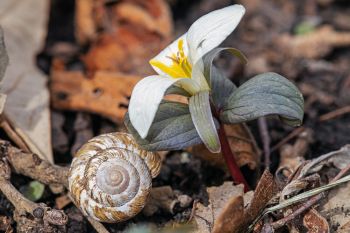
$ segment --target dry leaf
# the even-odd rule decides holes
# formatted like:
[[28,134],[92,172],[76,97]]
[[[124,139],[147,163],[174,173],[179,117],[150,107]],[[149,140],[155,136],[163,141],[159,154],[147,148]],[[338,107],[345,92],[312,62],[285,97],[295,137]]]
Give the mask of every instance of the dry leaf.
[[53,71],[50,89],[51,89],[52,103],[53,107],[58,109],[93,112],[101,115],[115,122],[122,123],[125,114],[127,110],[130,95],[134,86],[141,78],[137,76],[111,72],[96,72],[92,78],[85,77],[83,73],[79,71]]
[[60,196],[55,199],[55,202],[56,206],[58,209],[62,209],[66,206],[72,202],[72,201],[69,197],[69,196],[65,194],[65,195]]
[[346,223],[339,228],[336,232],[337,233],[346,233],[350,232],[350,221]]
[[304,35],[292,36],[288,34],[283,35],[279,37],[277,42],[282,51],[292,57],[299,58],[308,58],[313,59],[322,58],[335,48],[350,46],[350,32],[338,32],[334,30],[331,26],[323,26],[310,33]]
[[5,41],[10,62],[2,84],[2,90],[7,96],[7,100],[5,105],[4,114],[10,122],[18,136],[24,141],[31,151],[37,154],[41,157],[53,162],[51,143],[50,112],[49,109],[49,93],[47,89],[47,78],[36,68],[35,63],[36,56],[43,45],[45,39],[49,8],[49,1],[45,0],[29,0],[25,1],[13,0],[2,0],[0,3],[1,24],[3,28],[5,37]]
[[249,205],[245,210],[244,215],[245,223],[248,224],[252,222],[261,212],[265,207],[272,197],[277,193],[278,189],[277,185],[274,180],[273,175],[267,170],[266,169],[259,181],[254,193],[254,195]]
[[329,220],[330,228],[332,229],[336,229],[340,226],[344,225],[350,221],[350,184],[349,182],[344,185],[330,191],[326,198],[325,197],[325,202],[321,205],[320,209],[320,213],[324,216],[326,216]]
[[75,7],[75,35],[77,39],[80,44],[85,44],[90,41],[93,41],[97,36],[97,31],[99,26],[99,20],[102,16],[104,14],[103,10],[104,0],[76,0]]
[[244,204],[243,197],[241,196],[236,196],[231,198],[230,198],[224,207],[214,223],[212,233],[231,233],[235,226],[240,224],[242,221],[243,215],[242,215],[244,208]]
[[[224,125],[225,129],[231,149],[234,153],[235,158],[237,163],[240,167],[248,165],[250,169],[254,170],[258,166],[260,158],[259,154],[259,150],[256,145],[255,140],[251,135],[248,128],[242,124],[237,124],[233,125]],[[203,159],[209,161],[213,165],[222,168],[227,166],[223,158],[222,154],[212,153],[208,150],[207,150],[205,146],[201,144],[188,149],[190,153]]]
[[311,209],[305,214],[303,218],[303,222],[304,226],[308,229],[308,233],[329,233],[329,226],[327,220],[318,213],[315,209]]
[[[4,76],[9,61],[5,45],[3,31],[1,27],[0,28],[0,82],[1,82]],[[6,99],[6,95],[0,93],[0,114],[2,113],[4,108]]]
[[[215,222],[219,217],[220,213],[225,206],[229,199],[230,200],[229,205],[234,205],[237,210],[240,210],[239,204],[242,203],[242,198],[244,194],[243,188],[244,189],[243,185],[234,186],[232,182],[225,182],[224,184],[218,187],[211,187],[207,188],[209,199],[209,205],[205,206],[199,202],[196,206],[195,209],[194,219],[197,225],[197,233],[210,233],[213,228]],[[239,198],[238,200],[234,200],[233,198]],[[237,213],[237,215],[241,215],[243,213]],[[221,221],[223,221],[221,216]]]
[[86,55],[82,58],[89,72],[93,73],[99,70],[112,71],[116,71],[129,74],[149,75],[152,71],[151,67],[147,62],[161,50],[161,49],[167,45],[171,38],[172,30],[172,22],[169,9],[166,3],[162,0],[140,1],[127,1],[125,0],[108,7],[110,7],[111,16],[106,19],[111,28],[100,33],[96,41],[92,44],[91,48]]

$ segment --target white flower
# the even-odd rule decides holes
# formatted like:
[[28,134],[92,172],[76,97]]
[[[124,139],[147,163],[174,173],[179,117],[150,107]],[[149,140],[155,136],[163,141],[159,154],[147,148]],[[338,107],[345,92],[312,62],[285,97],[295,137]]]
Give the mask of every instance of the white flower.
[[129,106],[129,115],[131,123],[142,138],[146,137],[154,118],[160,103],[169,87],[174,85],[182,88],[192,95],[205,91],[209,93],[210,87],[205,78],[203,72],[203,64],[202,57],[222,43],[225,38],[235,29],[245,12],[245,8],[241,5],[234,5],[211,12],[203,16],[193,23],[187,32],[171,44],[149,62],[158,74],[151,76],[145,78],[138,83],[133,90]]

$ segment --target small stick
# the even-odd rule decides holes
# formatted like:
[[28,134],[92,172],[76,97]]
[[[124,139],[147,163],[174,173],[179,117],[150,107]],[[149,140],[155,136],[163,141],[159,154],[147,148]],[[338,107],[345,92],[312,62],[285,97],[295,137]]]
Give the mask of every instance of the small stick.
[[305,128],[304,127],[300,127],[295,129],[294,130],[279,142],[271,148],[271,152],[273,152],[278,149],[290,140],[297,136],[304,131],[305,131]]
[[270,159],[270,155],[271,151],[270,150],[270,146],[271,140],[269,135],[268,130],[267,122],[265,117],[260,117],[258,120],[259,130],[261,138],[263,142],[264,158],[265,169],[269,169],[271,161]]
[[345,114],[350,113],[350,106],[346,106],[341,108],[340,108],[325,114],[320,116],[319,119],[322,123],[322,121],[327,121]]
[[18,135],[9,123],[7,119],[4,117],[1,118],[0,126],[6,133],[13,142],[20,148],[24,151],[27,152],[31,151],[30,150],[29,148],[22,138]]
[[11,184],[9,180],[11,175],[11,169],[4,157],[0,162],[0,190],[6,197],[14,206],[17,211],[22,214],[26,213],[30,214],[36,218],[43,219],[48,222],[55,225],[60,225],[60,226],[64,225],[68,222],[68,218],[63,211],[54,209],[47,208],[45,204],[41,203],[40,204],[32,202],[26,198]]
[[[30,177],[43,183],[47,185],[62,185],[68,188],[68,168],[54,165],[44,160],[40,159],[37,155],[30,153],[26,153],[15,147],[11,146],[9,142],[0,139],[0,153],[1,157],[6,157],[16,172],[17,173]],[[87,217],[88,220],[98,233],[108,233],[108,231],[103,225],[103,224],[89,217]],[[77,206],[78,210],[80,208]]]
[[[324,194],[325,193],[321,193],[315,196],[314,196],[305,202],[302,206],[292,213],[285,217],[275,222],[271,223],[271,226],[276,230],[287,224],[288,222],[292,220],[297,216],[301,214],[305,211],[307,210],[314,205],[323,198]],[[349,164],[338,173],[331,181],[331,183],[332,183],[338,180],[346,174],[350,169],[350,164]]]

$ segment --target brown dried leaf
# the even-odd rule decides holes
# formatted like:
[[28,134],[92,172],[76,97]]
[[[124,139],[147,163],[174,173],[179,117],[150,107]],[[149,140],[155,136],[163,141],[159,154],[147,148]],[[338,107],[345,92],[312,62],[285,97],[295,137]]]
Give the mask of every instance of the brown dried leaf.
[[336,232],[337,233],[346,233],[350,232],[350,221],[346,223],[339,228]]
[[96,72],[92,78],[85,77],[83,73],[79,71],[53,71],[52,76],[51,85],[50,85],[52,100],[52,104],[54,108],[60,109],[91,112],[99,114],[115,122],[121,123],[123,122],[124,114],[126,113],[130,95],[135,84],[142,79],[138,76],[132,75],[127,75],[119,73],[103,72]]
[[172,22],[169,9],[166,3],[162,0],[140,1],[129,1],[121,1],[121,2],[111,6],[111,19],[106,20],[111,24],[111,30],[106,30],[99,35],[95,43],[92,44],[91,48],[86,55],[82,58],[86,65],[88,71],[93,73],[99,70],[115,71],[143,75],[147,75],[153,71],[147,62],[161,50],[170,41],[172,32]]
[[350,32],[339,32],[335,31],[332,27],[327,25],[328,26],[323,26],[310,33],[304,35],[292,36],[288,34],[283,35],[279,37],[277,42],[282,51],[292,57],[299,58],[308,58],[313,59],[322,58],[330,52],[335,48],[344,47],[350,45]]
[[333,189],[331,190],[325,199],[325,202],[321,205],[320,210],[320,212],[323,216],[327,216],[327,219],[329,219],[330,228],[332,229],[336,229],[340,226],[342,226],[346,224],[350,221],[350,184],[349,182],[344,185],[339,187],[340,188]]
[[103,10],[104,0],[76,0],[75,7],[75,35],[77,39],[80,44],[84,44],[90,41],[93,41],[97,36],[97,30],[99,26],[99,20],[104,14]]
[[64,195],[57,197],[55,200],[56,208],[58,209],[62,209],[66,206],[72,202],[72,201],[69,197],[68,195]]
[[329,226],[327,220],[318,213],[315,209],[311,209],[304,215],[303,220],[303,225],[308,229],[308,233],[329,233]]
[[[209,233],[212,231],[214,224],[220,216],[220,221],[216,226],[215,231],[222,226],[222,222],[228,221],[221,215],[223,209],[226,213],[230,207],[234,207],[236,211],[240,211],[242,207],[239,205],[243,204],[243,198],[242,198],[244,194],[243,189],[243,185],[239,185],[235,186],[230,182],[225,182],[224,184],[218,187],[212,187],[206,188],[209,196],[209,205],[205,206],[199,202],[195,207],[194,221],[197,223],[197,233]],[[235,214],[242,217],[242,212],[240,212]],[[239,221],[236,217],[233,221]]]
[[231,197],[226,204],[222,209],[221,212],[214,223],[212,233],[231,233],[235,226],[240,224],[243,220],[243,215],[242,215],[244,208],[243,196],[235,196],[235,197]]
[[[237,164],[241,167],[247,165],[253,170],[258,166],[259,162],[259,150],[256,145],[255,140],[251,135],[248,128],[242,124],[236,124],[234,125],[224,125],[225,129],[231,149],[234,153]],[[223,168],[226,167],[226,164],[221,153],[217,154],[211,153],[205,146],[201,144],[192,147],[188,149],[190,153],[203,159],[208,161],[215,166]]]

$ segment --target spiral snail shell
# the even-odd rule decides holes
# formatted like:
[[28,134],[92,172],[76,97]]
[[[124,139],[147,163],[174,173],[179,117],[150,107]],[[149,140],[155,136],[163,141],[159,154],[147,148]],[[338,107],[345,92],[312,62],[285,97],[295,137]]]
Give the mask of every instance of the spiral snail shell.
[[160,172],[161,160],[158,154],[150,152],[140,149],[130,134],[122,133],[111,133],[98,136],[90,140],[80,148],[72,162],[68,178],[69,188],[73,198],[84,214],[102,222],[120,222],[129,219],[137,214],[143,209],[152,186],[152,178],[156,177]]

